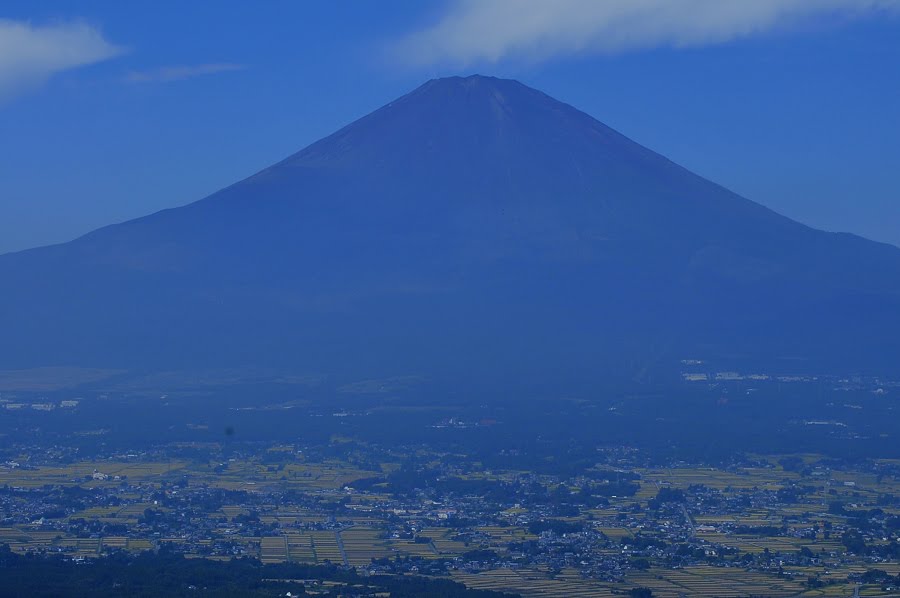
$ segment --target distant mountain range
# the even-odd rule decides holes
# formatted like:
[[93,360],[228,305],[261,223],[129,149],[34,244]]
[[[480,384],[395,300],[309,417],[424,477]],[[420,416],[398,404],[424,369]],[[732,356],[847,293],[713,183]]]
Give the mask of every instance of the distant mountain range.
[[317,373],[348,380],[416,375],[473,389],[590,388],[611,375],[646,376],[689,358],[717,359],[783,371],[900,371],[900,249],[849,235],[818,231],[791,220],[689,172],[576,109],[515,81],[476,76],[434,80],[265,170],[197,202],[96,231],[68,243],[0,256],[0,369],[65,366],[142,370],[258,366]]

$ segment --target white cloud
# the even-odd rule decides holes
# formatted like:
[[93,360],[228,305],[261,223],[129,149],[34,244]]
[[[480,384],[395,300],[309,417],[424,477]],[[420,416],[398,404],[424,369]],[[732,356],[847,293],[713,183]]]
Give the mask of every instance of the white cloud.
[[122,53],[123,49],[108,42],[99,30],[83,22],[58,23],[39,26],[26,22],[0,19],[0,102],[39,86],[56,73],[104,61]]
[[408,64],[421,66],[442,63],[464,66],[481,62],[493,63],[506,59],[538,61],[567,55],[589,53],[611,53],[660,47],[688,47],[720,43],[799,23],[815,17],[855,17],[888,11],[900,13],[900,0],[455,0],[435,25],[409,35],[393,46],[395,55]]
[[240,64],[226,63],[209,63],[211,64],[166,66],[144,71],[134,71],[128,74],[127,80],[133,82],[167,82],[178,81],[205,75],[241,70],[246,67]]

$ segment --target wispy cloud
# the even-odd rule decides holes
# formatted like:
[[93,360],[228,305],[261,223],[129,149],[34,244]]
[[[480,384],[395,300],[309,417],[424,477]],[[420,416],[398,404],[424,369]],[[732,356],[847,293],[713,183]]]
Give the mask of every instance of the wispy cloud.
[[129,82],[170,82],[183,80],[201,76],[233,71],[244,70],[245,65],[230,63],[208,63],[210,64],[166,66],[143,71],[134,71],[129,73],[126,78]]
[[105,61],[120,54],[125,50],[106,40],[98,29],[84,22],[68,22],[36,26],[28,22],[0,19],[0,102],[40,86],[56,73]]
[[688,47],[721,43],[801,23],[805,20],[820,17],[858,17],[886,11],[900,13],[900,0],[455,0],[435,25],[409,35],[392,46],[392,54],[407,64],[423,66],[442,63],[464,66],[482,62],[493,63],[507,59],[538,61],[576,54],[621,52],[659,47]]

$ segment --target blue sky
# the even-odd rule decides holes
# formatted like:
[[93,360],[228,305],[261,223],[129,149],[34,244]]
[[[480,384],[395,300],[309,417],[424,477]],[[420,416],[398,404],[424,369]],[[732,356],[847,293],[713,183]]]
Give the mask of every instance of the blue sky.
[[478,73],[515,78],[571,104],[698,173],[793,218],[821,228],[854,232],[883,242],[900,243],[900,0],[557,0],[482,0],[355,2],[21,2],[5,0],[0,15],[0,253],[74,238],[100,226],[197,200],[280,159],[434,77]]

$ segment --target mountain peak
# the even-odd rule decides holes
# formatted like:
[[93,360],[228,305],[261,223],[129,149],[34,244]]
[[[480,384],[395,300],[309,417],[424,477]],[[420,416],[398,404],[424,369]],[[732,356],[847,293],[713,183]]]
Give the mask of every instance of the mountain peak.
[[431,79],[409,94],[400,99],[408,98],[421,100],[426,97],[431,98],[442,98],[446,101],[462,102],[483,100],[504,102],[508,99],[515,99],[519,101],[535,100],[565,106],[566,105],[535,89],[515,80],[477,74],[465,76],[453,76]]
[[431,79],[422,85],[419,89],[446,90],[455,88],[470,89],[482,88],[491,89],[496,89],[509,88],[514,86],[532,91],[536,91],[516,80],[478,74],[473,74],[464,76],[458,75]]
[[578,110],[516,81],[476,75],[433,80],[254,176],[193,204],[102,229],[71,243],[0,258],[0,279],[7,282],[0,297],[1,363],[13,367],[68,363],[108,367],[184,364],[296,363],[313,372],[344,371],[376,377],[413,373],[455,380],[477,377],[547,384],[559,391],[571,382],[595,383],[601,363],[610,371],[651,360],[676,360],[688,355],[798,356],[808,360],[900,363],[900,251],[807,228],[687,171]]
[[476,73],[469,75],[453,75],[445,77],[439,77],[429,80],[426,84],[430,83],[449,84],[463,84],[467,85],[488,84],[499,82],[510,82],[519,83],[512,79],[506,79],[488,75],[483,75]]
[[[353,160],[387,168],[412,162],[419,163],[419,170],[445,171],[457,164],[463,175],[479,164],[500,160],[512,169],[518,160],[574,161],[557,150],[566,145],[595,152],[599,149],[608,153],[614,145],[621,154],[635,157],[647,153],[644,149],[588,115],[518,81],[475,74],[434,79],[301,151],[276,166],[322,165],[326,162],[333,166]],[[547,154],[539,158],[534,154]]]
[[477,110],[479,106],[493,106],[494,116],[501,117],[506,113],[504,107],[527,104],[554,109],[567,109],[575,113],[579,111],[549,96],[516,80],[475,74],[466,76],[454,76],[430,80],[409,94],[390,104],[405,101],[430,101],[446,109],[450,103],[460,106],[465,106],[470,110]]
[[450,91],[456,89],[475,90],[510,91],[516,89],[520,91],[540,94],[540,92],[514,79],[506,79],[476,74],[474,75],[456,75],[448,77],[441,77],[427,81],[420,86],[420,90],[426,89],[430,91]]

